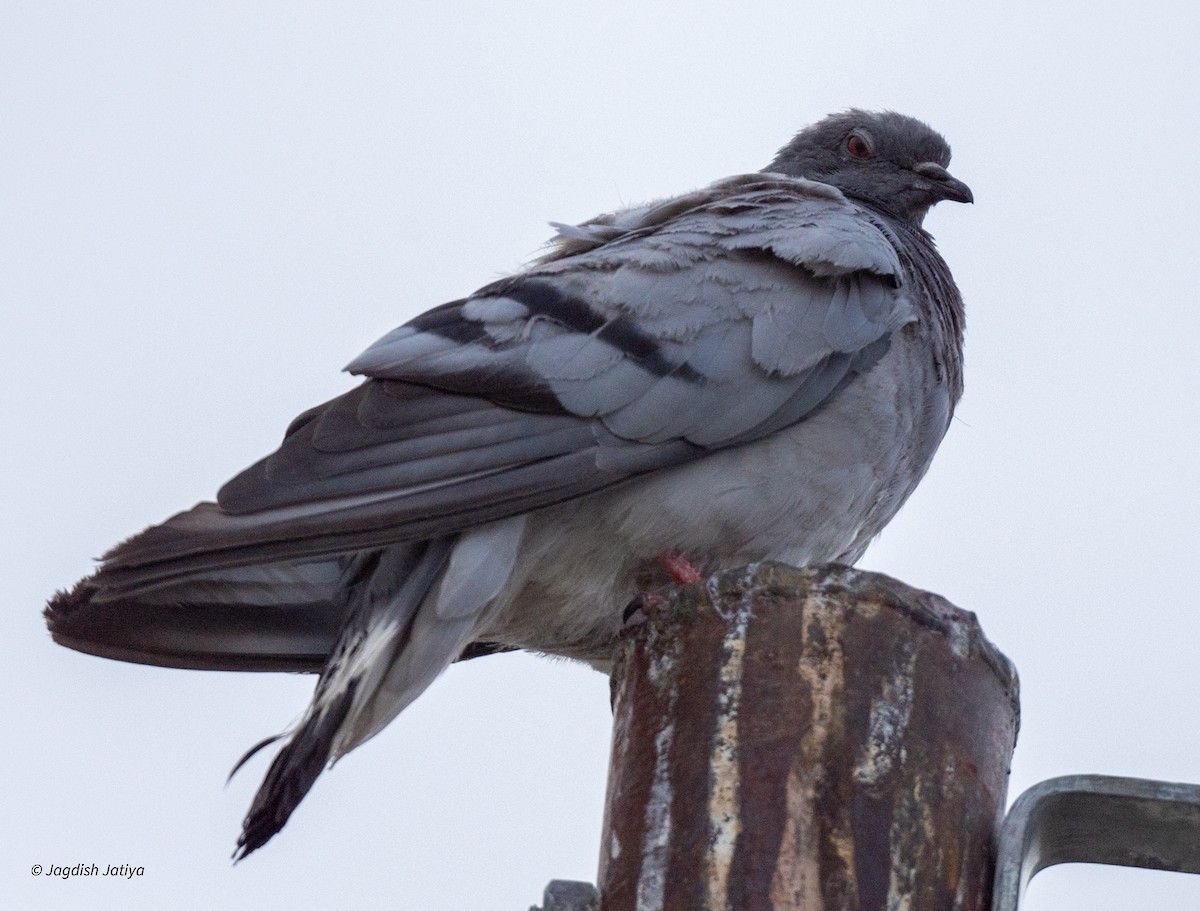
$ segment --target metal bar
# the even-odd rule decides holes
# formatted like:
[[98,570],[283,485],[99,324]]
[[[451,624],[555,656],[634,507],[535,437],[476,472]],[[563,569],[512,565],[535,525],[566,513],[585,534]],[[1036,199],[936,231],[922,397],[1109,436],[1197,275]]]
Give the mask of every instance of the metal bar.
[[992,911],[1017,911],[1029,881],[1043,868],[1062,863],[1096,863],[1200,874],[1200,785],[1095,775],[1076,775],[1049,779],[1030,788],[1019,797],[1003,822],[993,895]]

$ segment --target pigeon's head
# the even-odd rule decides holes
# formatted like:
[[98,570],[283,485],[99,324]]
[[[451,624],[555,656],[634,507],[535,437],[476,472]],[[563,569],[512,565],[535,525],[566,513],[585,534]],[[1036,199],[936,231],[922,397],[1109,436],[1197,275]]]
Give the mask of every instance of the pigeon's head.
[[921,121],[893,112],[868,112],[855,109],[829,116],[799,132],[764,170],[829,183],[850,196],[919,225],[929,208],[941,200],[974,202],[970,187],[949,175],[950,148],[943,137]]

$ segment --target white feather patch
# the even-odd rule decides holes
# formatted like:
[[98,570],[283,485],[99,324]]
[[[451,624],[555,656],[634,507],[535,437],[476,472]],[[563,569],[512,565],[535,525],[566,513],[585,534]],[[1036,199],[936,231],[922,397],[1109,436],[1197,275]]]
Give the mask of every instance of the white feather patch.
[[467,319],[479,322],[509,322],[524,319],[529,316],[529,309],[524,304],[506,297],[483,297],[470,299],[463,305],[462,312]]

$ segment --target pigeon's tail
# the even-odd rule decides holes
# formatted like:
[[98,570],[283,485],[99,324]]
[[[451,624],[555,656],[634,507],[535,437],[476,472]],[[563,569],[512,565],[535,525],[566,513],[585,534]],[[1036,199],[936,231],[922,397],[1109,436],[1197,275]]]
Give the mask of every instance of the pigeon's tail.
[[334,646],[345,619],[345,607],[337,593],[347,559],[332,556],[301,561],[268,563],[195,572],[158,585],[130,586],[110,585],[103,571],[54,596],[44,612],[54,641],[76,650],[112,659],[170,667],[217,670],[320,672]]
[[443,600],[453,586],[454,571],[449,569],[455,545],[454,537],[394,546],[357,555],[348,571],[346,590],[351,603],[347,625],[319,681],[310,707],[283,749],[277,754],[248,812],[234,857],[239,861],[264,844],[281,829],[324,768],[380,730],[430,684],[438,674],[456,658],[475,633],[483,604],[464,605],[460,598],[452,605]]
[[[70,648],[108,658],[163,666],[199,669],[320,672],[335,644],[346,617],[346,601],[340,592],[344,575],[355,554],[363,550],[361,531],[351,525],[362,516],[336,497],[302,509],[292,508],[242,515],[225,512],[214,503],[204,502],[126,540],[105,554],[97,571],[69,591],[57,593],[44,612],[54,640]],[[332,532],[307,526],[332,513],[350,529]]]
[[[467,650],[485,629],[489,611],[517,566],[526,519],[519,515],[480,525],[458,534],[364,547],[359,530],[308,538],[300,528],[290,540],[279,527],[265,540],[259,533],[263,517],[223,515],[211,504],[203,504],[125,542],[105,557],[99,570],[70,591],[57,593],[45,611],[53,639],[68,647],[108,658],[164,666],[202,669],[321,672],[310,708],[273,763],[245,821],[236,856],[244,858],[280,830],[325,766],[377,733],[460,656],[505,649],[503,644],[482,642]],[[386,540],[387,529],[369,532]],[[318,506],[331,511],[338,501]]]
[[338,640],[350,604],[342,591],[345,575],[357,555],[393,544],[399,534],[386,520],[371,512],[379,503],[333,497],[306,504],[239,514],[206,501],[126,540],[105,554],[97,571],[68,591],[57,593],[44,612],[54,640],[67,647],[108,658],[163,666],[195,669],[320,672]]

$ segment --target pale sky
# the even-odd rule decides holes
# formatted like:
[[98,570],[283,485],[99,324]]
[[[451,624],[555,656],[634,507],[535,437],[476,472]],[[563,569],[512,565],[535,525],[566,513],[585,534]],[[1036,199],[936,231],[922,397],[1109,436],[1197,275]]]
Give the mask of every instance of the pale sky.
[[[1020,667],[1024,718],[1008,795],[1057,774],[1096,772],[1200,783],[1196,594],[1200,363],[1196,283],[1200,8],[1183,2],[1014,4],[890,3],[169,3],[132,2],[7,4],[0,18],[0,290],[3,296],[4,608],[0,620],[6,749],[0,759],[0,904],[17,909],[321,908],[525,911],[550,878],[594,879],[609,737],[607,679],[568,663],[508,655],[453,668],[382,734],[325,774],[278,838],[235,869],[229,861],[241,820],[269,760],[262,753],[226,788],[225,774],[249,745],[289,724],[307,704],[313,677],[168,671],[89,658],[51,644],[38,614],[48,594],[88,572],[92,558],[123,537],[213,494],[222,481],[275,446],[293,415],[353,385],[339,368],[392,326],[514,269],[538,251],[552,220],[568,222],[763,166],[800,126],[843,107],[892,108],[926,119],[953,144],[952,172],[974,188],[976,206],[941,205],[927,220],[968,302],[967,394],[928,479],[862,562],[977,612],[987,634]],[[1076,867],[1041,874],[1024,907],[1038,911],[1200,907],[1200,878]],[[143,865],[136,880],[33,878],[33,863]]]

